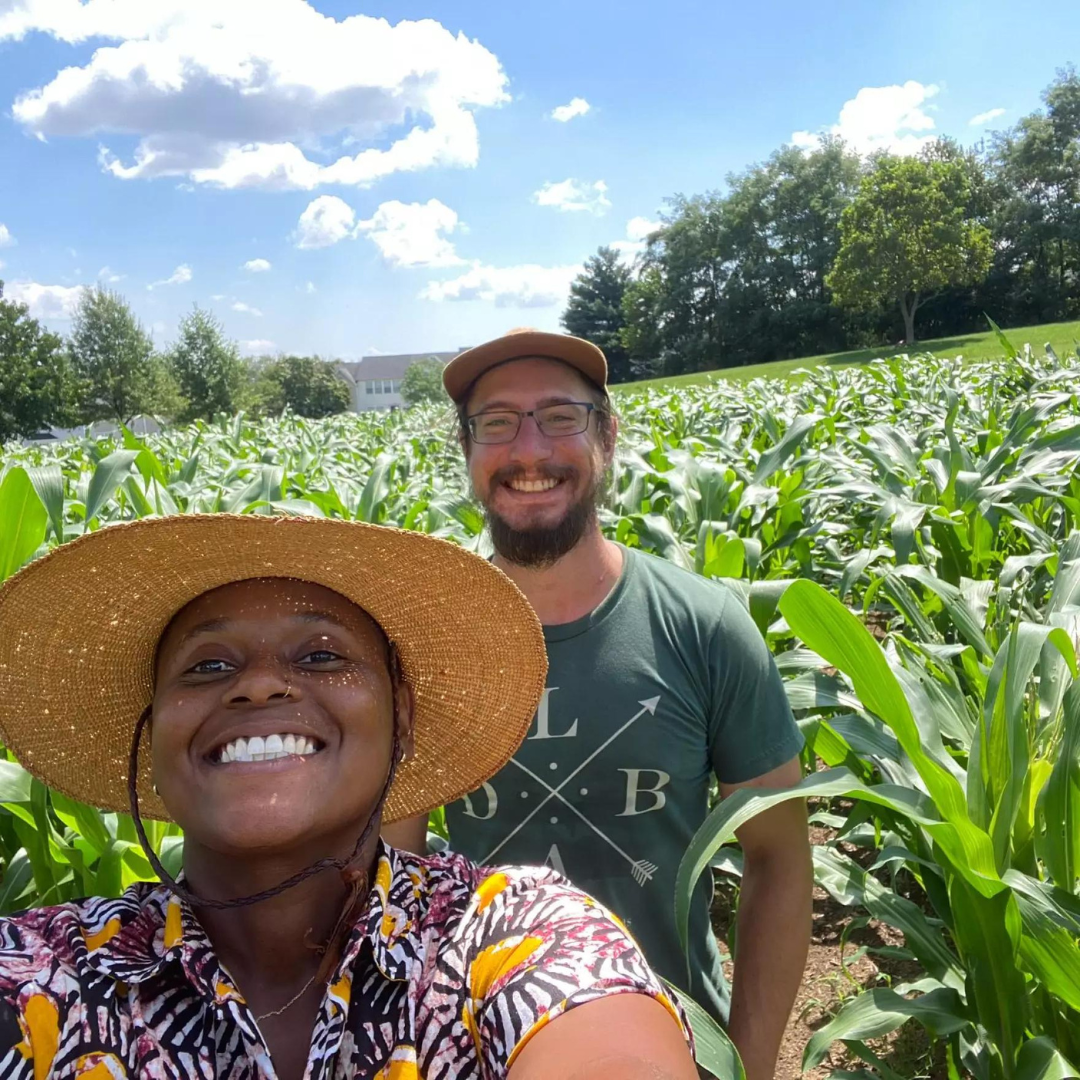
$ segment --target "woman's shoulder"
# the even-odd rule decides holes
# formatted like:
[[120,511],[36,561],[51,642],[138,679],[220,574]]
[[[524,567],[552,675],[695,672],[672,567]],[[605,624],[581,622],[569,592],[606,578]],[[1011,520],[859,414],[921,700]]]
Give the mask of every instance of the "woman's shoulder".
[[93,897],[61,904],[30,909],[0,918],[0,997],[10,1000],[29,984],[46,985],[64,972],[73,975],[83,970],[88,956],[125,931],[130,931],[146,912],[147,902],[154,890],[152,885],[138,883],[116,898]]

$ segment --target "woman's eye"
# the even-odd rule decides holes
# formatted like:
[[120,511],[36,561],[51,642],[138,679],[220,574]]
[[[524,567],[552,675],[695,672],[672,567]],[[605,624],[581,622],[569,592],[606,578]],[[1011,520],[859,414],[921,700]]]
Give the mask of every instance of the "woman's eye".
[[301,662],[313,664],[324,664],[333,662],[342,659],[339,655],[329,650],[323,649],[310,652],[301,658]]
[[208,659],[199,662],[189,669],[188,674],[222,674],[233,670],[233,665],[227,661],[220,659]]

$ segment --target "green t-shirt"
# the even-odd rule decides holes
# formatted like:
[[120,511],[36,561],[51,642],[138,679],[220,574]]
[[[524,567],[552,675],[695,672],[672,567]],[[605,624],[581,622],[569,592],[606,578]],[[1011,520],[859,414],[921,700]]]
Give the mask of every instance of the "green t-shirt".
[[[624,567],[615,588],[592,613],[573,623],[543,627],[550,664],[546,690],[531,731],[510,763],[479,790],[446,808],[452,846],[479,863],[550,864],[625,920],[655,969],[678,986],[686,986],[686,963],[679,945],[674,915],[674,882],[681,856],[707,814],[711,777],[734,783],[758,777],[795,756],[803,745],[778,673],[763,638],[741,602],[731,590],[650,555],[624,548]],[[728,993],[709,919],[711,883],[704,874],[693,899],[690,928],[692,996],[719,1018],[726,1018]]]

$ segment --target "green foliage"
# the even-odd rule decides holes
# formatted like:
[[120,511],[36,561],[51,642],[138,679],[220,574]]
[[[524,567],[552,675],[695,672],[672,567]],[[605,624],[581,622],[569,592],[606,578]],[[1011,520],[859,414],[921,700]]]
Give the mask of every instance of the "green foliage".
[[285,356],[265,360],[255,367],[254,383],[250,392],[251,403],[256,412],[264,414],[278,413],[287,408],[299,416],[316,419],[340,413],[349,409],[351,400],[348,387],[335,372],[331,364],[316,357]]
[[881,156],[863,181],[856,197],[844,211],[840,221],[840,249],[826,282],[840,305],[860,310],[888,304],[899,305],[905,328],[905,342],[915,341],[914,319],[920,305],[945,287],[978,284],[989,269],[992,250],[989,230],[970,216],[969,205],[972,195],[969,172],[959,160],[934,160]]
[[[1076,650],[1080,635],[1080,356],[1036,358],[1026,346],[1010,358],[965,364],[928,356],[813,372],[798,384],[758,381],[623,393],[620,401],[621,441],[605,534],[723,582],[742,598],[773,650],[815,768],[798,792],[840,826],[834,839],[815,848],[816,882],[857,918],[873,917],[903,934],[903,953],[917,968],[908,982],[878,984],[853,996],[809,1041],[804,1063],[818,1065],[835,1039],[873,1067],[858,1075],[890,1077],[867,1041],[914,1022],[945,1043],[952,1074],[995,1080],[1075,1075],[1080,1053],[1080,694]],[[116,437],[10,449],[0,465],[0,574],[89,529],[149,514],[216,512],[305,514],[399,524],[485,551],[481,522],[441,405],[392,413],[341,414],[313,422],[287,414],[255,421],[239,416],[171,429],[142,441],[123,431]],[[124,817],[101,815],[46,792],[12,762],[0,760],[0,911],[92,892],[116,893],[129,881],[151,874]],[[719,804],[689,848],[670,897],[685,916],[691,886],[745,820],[792,794],[749,790]],[[734,1068],[730,1047],[710,1028],[701,1050]],[[153,837],[175,867],[181,838],[162,828]]]
[[412,406],[429,402],[446,402],[447,398],[442,380],[443,374],[443,364],[434,358],[430,358],[413,362],[405,371],[402,379],[401,394],[407,405]]
[[197,306],[181,321],[178,339],[170,351],[168,359],[169,368],[184,400],[181,419],[208,419],[218,414],[235,412],[245,387],[247,370],[237,351],[236,345],[225,338],[222,325],[212,314]]
[[109,420],[129,424],[135,416],[163,412],[168,414],[176,404],[175,394],[161,363],[155,356],[152,342],[124,299],[117,293],[99,287],[84,290],[73,320],[69,348],[72,365],[80,384],[80,419],[84,422]]
[[639,371],[649,364],[652,373],[670,375],[708,367],[733,366],[842,346],[845,342],[844,316],[832,303],[825,279],[835,257],[840,215],[856,191],[862,169],[859,158],[834,140],[825,140],[810,154],[787,146],[765,162],[729,179],[729,193],[672,198],[663,229],[651,239],[638,280],[628,286],[622,308],[626,326],[623,336]]
[[78,387],[60,337],[48,332],[35,320],[29,316],[27,306],[2,299],[3,290],[0,282],[0,444],[19,436],[30,436],[52,425],[61,425],[71,420]]
[[625,322],[623,311],[624,294],[632,278],[631,269],[623,264],[618,253],[610,247],[600,247],[596,254],[588,258],[582,271],[571,285],[568,305],[562,316],[562,325],[567,332],[590,341],[602,349],[606,355],[610,383],[628,382],[632,375],[628,353],[623,343],[622,333]]

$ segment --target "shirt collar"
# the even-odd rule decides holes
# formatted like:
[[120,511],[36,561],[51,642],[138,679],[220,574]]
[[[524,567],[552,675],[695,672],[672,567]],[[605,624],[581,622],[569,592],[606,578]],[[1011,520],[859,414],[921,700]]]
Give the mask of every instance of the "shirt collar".
[[[94,972],[132,985],[155,977],[176,963],[200,994],[220,1001],[239,997],[216,957],[210,941],[188,904],[172,894],[165,886],[134,886],[117,901],[94,901],[95,928],[83,925],[83,936],[87,949],[86,963]],[[394,981],[408,981],[412,961],[405,943],[419,932],[419,903],[426,884],[426,867],[404,861],[400,854],[380,840],[375,863],[375,875],[368,901],[350,934],[332,984],[332,991],[350,978],[363,944],[369,943],[374,961],[385,978]]]

